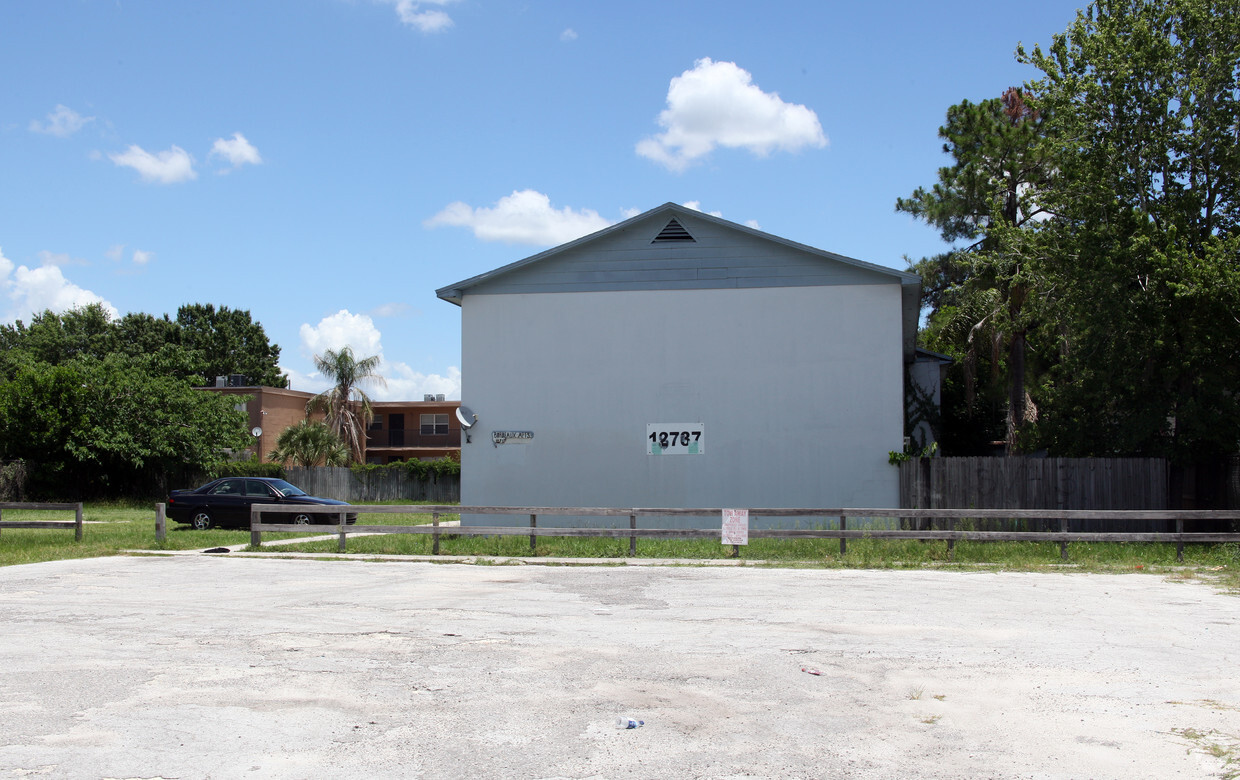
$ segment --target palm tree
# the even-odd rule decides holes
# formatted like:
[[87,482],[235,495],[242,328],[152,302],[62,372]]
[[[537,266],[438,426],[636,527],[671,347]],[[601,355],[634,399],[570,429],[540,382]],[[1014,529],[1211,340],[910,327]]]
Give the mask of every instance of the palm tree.
[[342,466],[348,464],[350,454],[348,449],[337,435],[323,423],[305,420],[282,431],[277,440],[276,447],[269,455],[270,460],[286,465],[291,461],[300,466],[308,468],[320,465],[327,466]]
[[357,359],[350,347],[344,346],[338,351],[326,350],[322,356],[314,355],[316,369],[335,383],[332,387],[311,399],[307,406],[308,413],[320,412],[324,414],[327,427],[337,434],[348,449],[354,461],[360,462],[363,456],[366,426],[373,421],[374,416],[369,398],[359,385],[372,380],[385,387],[386,381],[376,372],[382,357],[374,356]]

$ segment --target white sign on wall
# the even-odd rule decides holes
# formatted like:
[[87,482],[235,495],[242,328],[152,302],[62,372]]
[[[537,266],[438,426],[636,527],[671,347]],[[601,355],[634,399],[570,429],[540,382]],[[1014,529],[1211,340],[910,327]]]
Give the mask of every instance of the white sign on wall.
[[748,545],[748,509],[722,509],[722,545]]
[[662,423],[660,424],[648,424],[646,431],[647,455],[697,455],[704,454],[704,427],[702,423]]

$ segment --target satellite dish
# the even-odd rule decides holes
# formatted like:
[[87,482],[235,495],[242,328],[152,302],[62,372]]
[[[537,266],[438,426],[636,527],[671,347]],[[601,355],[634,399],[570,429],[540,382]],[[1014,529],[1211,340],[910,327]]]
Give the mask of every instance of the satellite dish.
[[251,431],[252,436],[256,438],[261,437],[263,432],[261,427],[255,426]]
[[461,425],[462,429],[467,430],[473,427],[477,423],[478,416],[471,411],[468,407],[461,406],[456,409],[456,416]]

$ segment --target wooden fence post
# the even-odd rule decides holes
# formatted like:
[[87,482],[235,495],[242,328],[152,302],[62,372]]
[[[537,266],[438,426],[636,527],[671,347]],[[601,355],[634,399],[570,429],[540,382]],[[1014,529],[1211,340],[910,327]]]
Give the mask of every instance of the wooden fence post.
[[[932,488],[932,463],[931,458],[923,456],[915,459],[918,465],[918,508],[929,509],[933,507]],[[931,519],[931,531],[933,528],[933,520]]]
[[629,557],[636,557],[636,537],[635,532],[637,525],[637,515],[630,515],[629,519],[631,532],[629,538]]
[[[1068,544],[1066,540],[1060,542],[1060,546],[1061,560],[1068,561]],[[1068,521],[1066,517],[1060,517],[1060,529],[1061,533],[1067,533],[1068,529]]]
[[[847,542],[845,537],[841,535],[840,540],[840,553],[841,557],[846,555],[847,546]],[[840,530],[842,531],[846,530],[846,515],[840,515]]]
[[1181,535],[1179,539],[1177,539],[1177,562],[1183,562],[1184,541],[1182,535],[1183,534],[1184,522],[1182,517],[1178,517],[1176,520],[1176,533]]
[[433,547],[432,554],[439,555],[440,551],[439,520],[439,512],[432,512],[433,536]]
[[161,542],[165,540],[166,534],[166,512],[164,503],[156,503],[156,541]]
[[[531,556],[536,556],[536,542],[537,536],[531,532],[529,539],[529,543]],[[536,514],[530,514],[530,527],[532,530],[536,528],[537,524],[536,519]]]
[[251,525],[251,538],[250,545],[253,547],[261,547],[261,532],[257,527],[261,522],[262,517],[254,512],[252,506],[250,519]]
[[338,542],[338,552],[343,553],[346,551],[346,533],[347,521],[346,512],[342,510],[339,514],[338,531],[339,535]]
[[77,503],[75,510],[75,540],[80,542],[83,538],[83,525],[84,521],[83,514],[83,507],[82,503]]
[[[947,544],[949,561],[954,559],[954,546],[955,542],[954,538],[949,538]],[[956,529],[956,518],[947,518],[947,530],[953,533]]]

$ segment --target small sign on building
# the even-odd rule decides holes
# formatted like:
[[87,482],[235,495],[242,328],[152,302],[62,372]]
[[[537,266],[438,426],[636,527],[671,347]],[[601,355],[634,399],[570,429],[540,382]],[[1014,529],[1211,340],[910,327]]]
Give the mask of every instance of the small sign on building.
[[493,444],[497,447],[502,444],[527,444],[532,442],[535,434],[531,431],[492,431],[492,438]]
[[646,424],[646,446],[648,455],[701,455],[705,453],[704,424],[700,423],[678,423]]
[[722,509],[722,545],[748,545],[748,509]]

